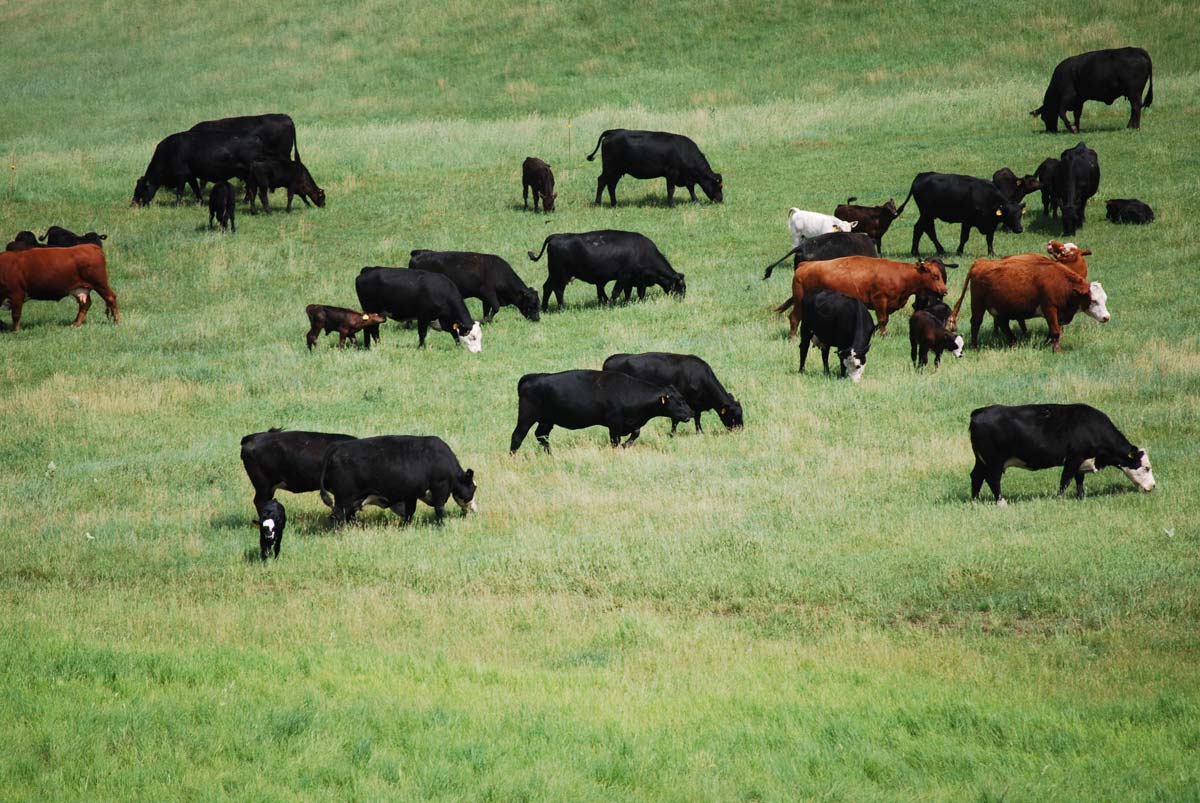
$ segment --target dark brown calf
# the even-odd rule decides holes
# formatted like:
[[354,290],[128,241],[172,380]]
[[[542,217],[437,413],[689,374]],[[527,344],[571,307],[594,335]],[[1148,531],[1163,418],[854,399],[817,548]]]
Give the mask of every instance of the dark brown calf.
[[386,322],[385,316],[375,313],[366,313],[350,309],[316,304],[311,304],[306,306],[306,313],[310,321],[311,327],[306,336],[307,345],[310,352],[316,344],[322,329],[327,334],[337,331],[339,335],[339,348],[344,347],[347,338],[357,345],[356,334],[365,328]]
[[540,197],[545,212],[550,212],[554,210],[554,203],[557,195],[554,191],[554,175],[548,163],[536,157],[528,157],[522,164],[523,197],[525,208],[528,208],[528,199],[529,191],[532,187],[534,199],[534,208],[537,212]]
[[910,320],[910,333],[911,356],[914,367],[921,368],[927,366],[929,350],[933,350],[935,354],[935,367],[940,366],[940,361],[943,351],[949,351],[961,359],[963,347],[963,338],[947,329],[933,312],[922,310],[914,313]]
[[848,222],[858,222],[854,232],[869,236],[874,240],[878,250],[882,253],[881,239],[892,223],[903,211],[903,207],[897,208],[892,198],[884,205],[870,206],[853,205],[854,197],[850,197],[846,204],[837,206],[834,212],[834,216]]
[[26,230],[18,233],[13,240],[8,243],[5,250],[10,252],[27,250],[35,248],[46,247],[39,244],[35,234],[31,231]]
[[236,234],[235,214],[236,196],[233,188],[228,181],[220,181],[212,187],[209,199],[209,210],[210,214],[208,224],[209,229],[213,228],[214,217],[223,231],[230,228]]

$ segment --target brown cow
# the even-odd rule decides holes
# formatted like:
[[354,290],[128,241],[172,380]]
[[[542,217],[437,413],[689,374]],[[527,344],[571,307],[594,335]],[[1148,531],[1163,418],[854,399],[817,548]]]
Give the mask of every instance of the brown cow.
[[535,213],[537,211],[540,199],[545,212],[553,212],[557,195],[554,189],[554,176],[549,164],[537,157],[529,157],[524,160],[522,167],[522,177],[524,206],[528,209],[528,199],[530,188],[533,192]]
[[849,222],[857,222],[856,233],[867,235],[873,239],[878,250],[882,253],[881,239],[892,223],[903,212],[903,207],[897,208],[893,198],[883,205],[873,206],[854,205],[855,197],[849,197],[847,203],[836,207],[834,217]]
[[937,257],[929,257],[913,263],[900,262],[878,258],[854,256],[825,261],[801,263],[794,272],[791,298],[774,310],[781,313],[791,308],[789,337],[795,338],[800,321],[801,302],[806,292],[821,289],[833,290],[858,299],[876,312],[878,335],[885,335],[888,315],[904,307],[910,297],[917,293],[942,297],[947,293],[944,266]]
[[69,295],[75,296],[79,307],[73,326],[81,325],[91,304],[90,290],[100,292],[106,304],[106,314],[118,324],[119,316],[116,296],[108,283],[104,253],[99,246],[87,244],[66,248],[45,247],[25,251],[0,253],[0,301],[10,304],[14,332],[19,331],[22,307],[26,300],[43,300],[56,301]]
[[306,305],[306,313],[312,326],[306,336],[307,345],[310,352],[316,344],[322,327],[327,334],[337,331],[339,335],[338,347],[343,348],[347,338],[357,345],[356,334],[367,327],[386,323],[386,317],[376,313],[367,313],[345,308],[314,304]]
[[955,330],[960,307],[969,287],[972,295],[971,337],[973,349],[978,347],[978,334],[986,311],[992,314],[995,324],[1011,345],[1016,339],[1009,326],[1009,320],[1024,320],[1041,314],[1048,323],[1048,340],[1055,352],[1059,352],[1062,326],[1070,323],[1077,311],[1084,311],[1102,323],[1112,318],[1106,306],[1107,295],[1099,282],[1089,282],[1055,260],[1039,254],[1021,254],[997,260],[977,260],[968,273],[964,287],[947,324],[947,328]]
[[1089,249],[1080,249],[1075,243],[1068,243],[1064,244],[1055,240],[1050,240],[1047,244],[1047,252],[1054,260],[1082,278],[1087,280],[1088,272],[1087,262],[1083,257],[1094,253]]

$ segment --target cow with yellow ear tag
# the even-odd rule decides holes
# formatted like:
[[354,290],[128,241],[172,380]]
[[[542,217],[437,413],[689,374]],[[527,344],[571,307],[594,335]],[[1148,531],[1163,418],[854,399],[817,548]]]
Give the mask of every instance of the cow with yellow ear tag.
[[978,230],[985,236],[989,256],[994,254],[993,240],[997,229],[1003,227],[1006,232],[1019,233],[1023,231],[1021,220],[1022,205],[1009,200],[992,181],[963,175],[927,172],[916,175],[901,209],[911,197],[916,201],[920,216],[914,228],[912,244],[912,256],[919,256],[919,244],[922,237],[927,235],[933,243],[938,255],[946,253],[936,235],[935,220],[962,224],[957,254],[962,255],[972,227]]
[[[396,321],[416,320],[419,338],[418,347],[423,349],[429,328],[433,325],[450,334],[457,343],[473,354],[482,350],[482,332],[479,322],[471,317],[461,293],[453,282],[444,275],[420,270],[383,267],[364,267],[356,280],[356,289],[363,311],[381,314]],[[365,328],[368,348],[371,340],[379,341],[379,324],[374,324]]]

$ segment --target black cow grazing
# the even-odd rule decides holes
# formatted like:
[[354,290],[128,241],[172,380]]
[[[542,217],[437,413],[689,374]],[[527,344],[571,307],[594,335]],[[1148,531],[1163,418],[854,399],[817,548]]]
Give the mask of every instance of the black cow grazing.
[[235,212],[236,198],[234,189],[228,181],[219,181],[211,188],[208,205],[209,209],[208,227],[211,231],[215,219],[223,231],[230,229],[236,234]]
[[1055,177],[1060,161],[1052,157],[1044,160],[1034,173],[1041,185],[1041,196],[1043,207],[1043,214],[1049,216],[1056,217],[1061,206],[1061,201],[1054,195],[1054,185]]
[[[910,319],[910,333],[911,360],[916,368],[926,367],[928,360],[928,354],[931,349],[935,355],[935,367],[939,367],[943,351],[950,351],[957,359],[962,357],[964,341],[961,336],[945,328],[945,318],[939,319],[938,311],[922,310],[914,313]],[[948,314],[951,308],[942,303]]]
[[522,168],[523,197],[525,208],[528,208],[528,199],[530,188],[533,192],[534,208],[537,212],[540,198],[545,212],[553,212],[557,194],[554,190],[554,176],[549,164],[537,157],[529,157],[524,160]]
[[611,303],[604,289],[608,282],[615,281],[612,300],[623,290],[628,301],[631,288],[637,287],[639,298],[644,298],[646,287],[657,283],[666,293],[684,296],[686,291],[685,275],[676,272],[651,239],[637,233],[611,230],[601,230],[583,233],[550,235],[544,241],[540,253],[527,252],[530,260],[537,261],[548,251],[548,277],[543,286],[541,310],[547,312],[552,292],[557,299],[560,309],[564,303],[563,296],[566,285],[574,278],[595,285],[599,304]]
[[872,336],[876,327],[865,304],[859,300],[835,291],[819,290],[805,295],[801,303],[800,370],[803,374],[811,339],[816,336],[821,349],[825,374],[829,373],[828,355],[831,348],[836,348],[841,362],[841,377],[848,376],[855,384],[862,379]]
[[572,370],[553,374],[537,373],[524,375],[517,385],[519,401],[518,419],[510,440],[510,454],[517,451],[532,426],[536,424],[535,436],[546,452],[550,451],[549,434],[555,425],[573,430],[596,426],[606,426],[612,447],[618,446],[623,436],[628,435],[627,446],[637,439],[643,426],[652,418],[664,416],[679,424],[696,416],[675,387],[648,382],[616,371]]
[[971,472],[972,500],[977,498],[985,480],[999,505],[1006,504],[1001,492],[1001,478],[1006,468],[1015,467],[1031,470],[1062,468],[1059,495],[1063,494],[1073,478],[1076,483],[1076,497],[1082,500],[1084,475],[1110,466],[1119,467],[1140,490],[1150,492],[1156,485],[1147,451],[1132,445],[1104,413],[1086,404],[1034,404],[1017,406],[995,405],[972,410],[969,431],[976,462]]
[[[306,336],[307,347],[311,351],[316,344],[322,329],[327,335],[335,331],[339,333],[338,348],[343,348],[348,339],[357,345],[356,336],[358,332],[386,322],[386,317],[378,313],[362,312],[346,308],[315,304],[306,305],[306,314],[310,322],[310,329]],[[369,339],[368,334],[363,339]]]
[[17,233],[12,241],[6,245],[6,251],[22,251],[46,246],[39,244],[38,239],[33,231],[24,230]]
[[365,504],[389,508],[407,524],[413,519],[418,499],[433,507],[437,523],[444,523],[446,501],[452,498],[465,513],[476,510],[476,487],[473,470],[463,470],[457,457],[443,440],[435,436],[378,436],[335,444],[326,451],[321,467],[320,494],[322,501],[332,509],[332,518],[337,525],[352,520]]
[[526,319],[537,322],[540,317],[538,293],[524,283],[507,261],[496,255],[468,252],[419,250],[410,251],[409,268],[445,275],[453,282],[464,298],[479,298],[483,306],[483,323],[490,323],[502,306],[515,306]]
[[[697,356],[657,352],[639,354],[614,354],[603,363],[603,370],[620,372],[659,386],[671,386],[679,390],[684,400],[693,411],[696,431],[702,433],[701,416],[705,410],[715,410],[723,424],[729,429],[741,428],[744,424],[743,411],[739,402],[724,388],[707,362]],[[679,422],[673,420],[671,432],[675,433]]]
[[144,206],[150,203],[159,189],[165,186],[175,191],[177,204],[181,202],[185,187],[190,186],[198,202],[203,201],[199,182],[215,182],[237,178],[248,184],[252,182],[259,186],[264,209],[268,211],[266,196],[267,178],[261,174],[269,155],[263,143],[255,137],[240,137],[217,131],[191,131],[172,134],[159,142],[144,174],[137,180],[131,205]]
[[790,256],[794,256],[793,267],[798,267],[801,262],[823,261],[848,256],[880,257],[874,239],[864,234],[843,232],[833,232],[806,239],[766,268],[763,279],[768,279],[775,268]]
[[51,226],[43,236],[37,239],[43,242],[49,247],[71,247],[83,244],[93,244],[103,248],[103,241],[107,239],[107,235],[91,231],[83,235],[77,235],[73,232],[60,226]]
[[318,186],[308,170],[302,163],[298,162],[270,159],[254,164],[251,173],[251,178],[247,185],[247,197],[250,203],[251,214],[254,212],[255,194],[264,199],[262,205],[266,208],[265,194],[276,189],[285,188],[287,192],[287,200],[286,211],[291,212],[294,197],[299,196],[306,206],[314,204],[321,209],[325,206],[326,198],[325,191]]
[[294,121],[288,114],[273,113],[269,114],[222,118],[198,123],[189,130],[195,132],[215,132],[240,137],[253,137],[263,144],[265,157],[286,161],[294,160],[300,161]]
[[326,449],[335,442],[354,439],[351,435],[316,432],[288,431],[273,428],[267,431],[244,436],[241,441],[241,459],[254,489],[254,504],[256,508],[274,498],[274,490],[286,490],[293,493],[316,491],[320,488],[321,459]]
[[916,176],[902,207],[907,204],[909,196],[915,198],[920,214],[913,233],[911,255],[919,257],[918,245],[923,234],[928,234],[940,256],[945,252],[936,235],[935,220],[962,223],[958,254],[962,255],[972,226],[985,235],[989,256],[994,254],[993,242],[995,231],[1001,224],[1014,233],[1022,233],[1021,217],[1025,205],[1009,201],[991,181],[963,175],[925,172]]
[[1145,224],[1152,222],[1156,217],[1150,206],[1137,199],[1111,199],[1106,202],[1106,218],[1114,223]]
[[[1151,107],[1153,96],[1152,63],[1149,54],[1141,48],[1126,47],[1087,52],[1065,59],[1056,66],[1044,97],[1042,106],[1029,113],[1033,116],[1041,116],[1048,133],[1057,133],[1060,118],[1070,132],[1079,133],[1079,122],[1084,101],[1098,100],[1110,105],[1118,98],[1125,97],[1132,108],[1127,128],[1140,128],[1141,109]],[[1068,121],[1066,115],[1069,110],[1074,114],[1074,126]],[[1150,88],[1142,101],[1142,92],[1148,83]]]
[[[419,334],[419,348],[424,348],[426,336],[431,324],[435,322],[471,353],[480,353],[482,334],[480,324],[471,317],[462,295],[452,281],[444,275],[425,271],[384,267],[364,267],[356,279],[356,290],[362,309],[367,312],[381,313],[397,321],[416,320]],[[369,349],[371,339],[379,342],[379,324],[365,327],[364,341]]]
[[992,182],[1007,200],[1014,203],[1020,203],[1025,196],[1040,189],[1042,185],[1037,176],[1028,174],[1019,178],[1009,167],[1003,167],[995,172],[992,177]]
[[257,517],[253,523],[259,527],[259,534],[260,556],[263,563],[267,561],[269,554],[273,553],[274,558],[278,559],[286,522],[286,513],[284,507],[276,499],[272,499],[256,506]]
[[1089,149],[1082,141],[1073,148],[1065,151],[1061,154],[1060,163],[1054,174],[1054,195],[1062,206],[1063,236],[1072,236],[1084,224],[1087,201],[1098,191],[1100,179],[1100,170],[1096,151]]
[[602,132],[592,153],[585,158],[592,162],[597,149],[602,153],[602,174],[598,177],[595,204],[600,206],[603,190],[607,187],[611,205],[615,206],[615,189],[621,177],[627,174],[639,179],[665,178],[667,183],[667,205],[672,207],[676,187],[686,187],[693,201],[697,201],[694,187],[698,184],[709,199],[719,203],[723,201],[723,178],[712,170],[705,156],[691,138],[673,133],[617,129]]

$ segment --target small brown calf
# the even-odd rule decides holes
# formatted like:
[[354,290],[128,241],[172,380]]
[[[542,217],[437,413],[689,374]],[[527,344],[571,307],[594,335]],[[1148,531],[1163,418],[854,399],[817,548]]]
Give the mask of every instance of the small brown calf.
[[382,314],[361,312],[350,309],[317,304],[311,304],[306,306],[306,313],[312,325],[305,338],[310,352],[316,344],[322,328],[327,335],[335,331],[339,333],[339,348],[343,348],[347,339],[357,344],[356,334],[364,328],[384,323],[386,319]]

